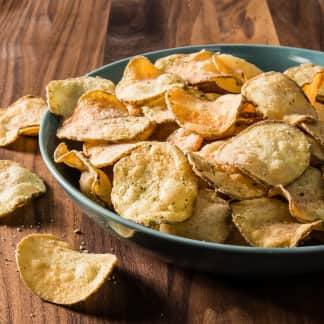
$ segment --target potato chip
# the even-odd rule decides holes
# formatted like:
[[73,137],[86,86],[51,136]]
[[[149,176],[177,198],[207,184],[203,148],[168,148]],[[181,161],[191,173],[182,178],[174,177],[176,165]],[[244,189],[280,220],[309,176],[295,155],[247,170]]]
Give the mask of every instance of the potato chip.
[[263,121],[251,126],[236,136],[227,141],[219,150],[217,156],[217,162],[224,164],[229,164],[235,166],[252,177],[270,185],[288,184],[301,175],[308,166],[310,161],[310,146],[305,136],[298,128],[282,122],[268,121]]
[[226,54],[216,53],[213,57],[214,64],[218,70],[225,74],[233,75],[244,83],[245,81],[250,79],[262,73],[263,71],[253,64],[241,58],[233,56],[234,55]]
[[113,95],[100,90],[94,90],[85,94],[79,99],[78,106],[70,117],[63,122],[62,126],[57,129],[57,136],[62,139],[65,138],[78,141],[101,141],[114,142],[119,141],[140,140],[148,138],[154,129],[154,124],[152,124],[148,118],[143,116],[139,117],[129,115],[127,108]]
[[143,142],[138,142],[136,143],[109,144],[85,143],[84,142],[83,148],[83,152],[88,158],[91,164],[98,168],[100,168],[112,165],[123,157],[131,153],[134,149],[143,144]]
[[229,74],[224,74],[217,69],[213,61],[214,53],[206,50],[201,50],[200,52],[189,54],[178,54],[165,57],[160,59],[155,62],[155,66],[164,71],[177,75],[191,85],[195,85],[207,92],[223,92],[240,93],[241,86],[242,84],[240,80]]
[[204,189],[198,192],[197,200],[196,201],[193,215],[187,220],[181,223],[173,224],[160,224],[160,231],[162,232],[185,237],[197,240],[222,243],[227,239],[232,227],[229,204],[228,202],[218,197],[215,191]]
[[16,162],[7,160],[0,160],[0,218],[6,216],[25,204],[33,198],[45,193],[46,189],[44,182],[36,175]]
[[42,98],[29,95],[21,98],[12,104],[5,110],[0,115],[0,146],[5,146],[15,141],[20,135],[31,136],[38,136],[39,126],[43,116],[47,109],[47,106],[45,102]]
[[51,112],[56,115],[62,116],[66,118],[70,117],[77,106],[78,101],[82,94],[92,90],[102,90],[113,95],[115,86],[113,82],[109,80],[99,77],[92,77],[84,76],[76,78],[71,78],[64,80],[54,80],[49,83],[46,88],[47,103]]
[[233,220],[236,225],[243,236],[251,245],[259,247],[272,247],[276,248],[283,247],[292,247],[296,246],[305,238],[322,222],[318,221],[306,224],[299,223],[289,213],[288,205],[284,202],[270,198],[259,198],[257,199],[247,200],[239,202],[235,202],[231,204]]
[[118,161],[114,166],[114,174],[112,194],[112,201],[115,209],[122,217],[144,225],[182,222],[192,215],[194,204],[197,194],[197,181],[183,153],[178,148],[168,143],[153,142],[143,144],[129,155]]
[[320,163],[324,162],[324,151],[320,144],[312,137],[306,134],[305,135],[310,145],[310,149],[311,157],[310,163],[313,165],[322,164]]
[[117,262],[116,256],[108,253],[104,254],[82,253],[76,250],[67,243],[50,234],[32,234],[24,237],[18,244],[16,251],[16,260],[19,271],[24,282],[29,289],[40,298],[53,303],[63,305],[70,305],[78,303],[85,300],[97,291],[104,283],[111,273]]
[[215,139],[222,138],[232,135],[235,129],[235,123],[239,113],[242,103],[242,95],[236,95],[228,94],[220,97],[214,101],[201,100],[189,94],[184,90],[180,88],[176,88],[169,90],[166,94],[166,102],[168,107],[173,113],[178,124],[182,127],[207,139]]
[[302,123],[300,126],[305,132],[315,139],[316,142],[319,143],[324,149],[324,121],[317,120],[316,122],[312,123]]
[[81,171],[80,184],[80,190],[87,196],[91,199],[102,205],[111,205],[110,195],[111,191],[111,184],[109,179],[107,175],[102,171],[98,169],[89,162],[82,152],[74,150],[69,150],[65,143],[60,143],[57,147],[54,153],[54,159],[56,163],[63,163],[72,168],[75,168]]
[[187,152],[191,152],[198,151],[202,145],[203,139],[201,136],[182,128],[176,129],[173,133],[168,136],[167,141],[168,142],[172,144],[177,146],[180,150],[186,153]]
[[242,93],[249,102],[255,105],[257,111],[266,118],[276,120],[282,120],[289,119],[289,116],[293,115],[296,121],[296,114],[299,120],[304,119],[316,119],[317,115],[315,110],[309,102],[301,89],[297,86],[295,82],[290,79],[283,74],[278,72],[266,72],[268,73],[263,73],[254,78],[247,81],[242,88]]
[[129,103],[144,104],[160,97],[170,88],[176,86],[183,87],[183,81],[178,77],[173,74],[165,73],[158,69],[144,56],[139,56],[131,59],[125,69],[122,78],[116,86],[116,95],[118,99]]
[[168,109],[166,105],[164,96],[162,96],[162,97],[158,99],[153,101],[145,106],[142,107],[143,112],[145,116],[149,118],[150,121],[159,124],[169,122],[171,122],[175,120],[174,116],[170,110]]
[[247,199],[265,196],[267,191],[267,186],[264,185],[257,182],[241,172],[240,170],[235,167],[223,164],[216,163],[213,161],[206,160],[197,153],[188,153],[187,156],[195,174],[212,186],[216,188],[218,191],[236,199]]
[[279,191],[270,192],[269,195],[274,195],[278,193],[283,196],[288,200],[290,213],[300,221],[303,222],[311,222],[319,220],[324,221],[324,183],[321,172],[317,169],[313,167],[309,167],[301,176],[292,183],[287,186],[280,186],[276,189]]
[[227,140],[218,140],[211,143],[207,144],[202,147],[200,151],[197,152],[197,154],[205,160],[206,160],[211,163],[215,163],[216,161],[216,159],[217,153],[220,148],[226,141]]

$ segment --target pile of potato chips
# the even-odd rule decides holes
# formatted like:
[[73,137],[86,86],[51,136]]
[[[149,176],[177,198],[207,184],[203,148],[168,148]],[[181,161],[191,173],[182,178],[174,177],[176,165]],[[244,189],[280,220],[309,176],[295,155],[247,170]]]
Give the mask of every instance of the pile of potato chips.
[[246,60],[230,55],[203,50],[197,53],[171,55],[157,60],[154,64],[143,56],[134,57],[128,63],[121,79],[115,86],[111,81],[96,77],[86,77],[50,82],[47,87],[48,106],[51,112],[62,117],[62,123],[56,132],[59,139],[83,142],[83,151],[70,150],[62,141],[54,154],[55,161],[80,170],[80,190],[93,200],[117,212],[120,216],[156,230],[197,240],[262,247],[291,247],[312,242],[312,237],[324,230],[324,183],[322,172],[324,168],[324,68],[309,63],[290,68],[283,73],[273,71],[265,72]]

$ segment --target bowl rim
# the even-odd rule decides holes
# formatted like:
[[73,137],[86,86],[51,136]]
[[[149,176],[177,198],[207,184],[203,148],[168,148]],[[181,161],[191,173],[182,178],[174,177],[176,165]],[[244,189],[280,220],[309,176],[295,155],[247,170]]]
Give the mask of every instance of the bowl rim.
[[[272,248],[243,246],[203,241],[196,240],[165,233],[152,229],[123,218],[112,211],[97,204],[83,194],[76,188],[66,180],[64,176],[59,172],[53,159],[47,153],[46,144],[47,132],[46,130],[51,118],[59,118],[47,110],[40,125],[39,140],[39,144],[41,155],[46,166],[55,179],[64,190],[76,201],[81,201],[91,210],[111,220],[137,231],[142,232],[150,236],[180,244],[191,246],[196,248],[216,250],[220,251],[246,254],[262,254],[271,255],[312,253],[324,252],[324,245],[312,246],[306,246],[278,248]],[[305,53],[320,55],[324,57],[324,53],[319,51],[294,47],[270,45],[250,44],[241,44],[207,44],[184,46],[152,51],[138,54],[136,55],[151,55],[163,53],[171,53],[182,49],[187,50],[200,50],[204,48],[222,47],[227,48],[238,48],[242,47],[249,48],[253,48],[295,50]],[[102,66],[86,74],[87,75],[94,75],[102,70],[124,63],[134,56],[130,56]]]

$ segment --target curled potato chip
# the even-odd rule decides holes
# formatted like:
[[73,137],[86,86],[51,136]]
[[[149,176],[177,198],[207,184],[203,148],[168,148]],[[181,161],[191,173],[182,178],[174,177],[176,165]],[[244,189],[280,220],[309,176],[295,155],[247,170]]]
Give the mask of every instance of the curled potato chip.
[[259,198],[257,199],[247,200],[239,202],[235,202],[231,204],[233,221],[243,236],[251,245],[259,247],[292,247],[296,246],[316,228],[322,221],[317,221],[306,224],[299,223],[290,215],[287,203],[271,198]]
[[168,136],[167,141],[168,142],[172,144],[177,146],[180,150],[186,153],[187,152],[191,152],[198,151],[202,145],[203,139],[200,135],[193,133],[185,129],[181,128],[177,129],[173,133]]
[[70,117],[64,121],[62,125],[57,131],[58,138],[65,138],[78,141],[104,141],[108,142],[125,141],[136,139],[140,140],[148,138],[154,129],[154,126],[147,117],[141,116],[142,117],[130,116],[128,111],[124,104],[113,95],[100,90],[96,90],[86,93],[79,98],[78,106]]
[[183,82],[175,75],[168,73],[164,73],[158,69],[144,56],[139,56],[131,59],[126,67],[122,78],[116,86],[116,96],[121,100],[129,103],[144,104],[147,102],[154,100],[162,96],[169,88],[176,86],[183,86]]
[[267,186],[264,185],[257,182],[241,172],[238,168],[223,164],[215,163],[214,161],[206,160],[197,153],[188,153],[187,156],[195,174],[214,187],[220,192],[230,196],[236,199],[247,199],[265,196],[267,191]]
[[294,122],[303,120],[304,119],[316,119],[317,115],[315,110],[311,105],[300,88],[296,84],[296,83],[281,73],[277,72],[266,72],[268,73],[263,73],[247,81],[242,88],[242,93],[249,102],[255,104],[256,110],[266,118],[276,120],[288,120],[293,118]]
[[184,90],[180,88],[173,88],[166,93],[166,102],[168,107],[173,113],[178,124],[182,127],[207,139],[216,139],[230,136],[235,131],[235,123],[239,113],[242,103],[242,95],[236,95],[228,94],[220,97],[214,101],[208,101],[199,99],[189,94]]
[[54,153],[54,161],[57,163],[63,163],[70,167],[75,168],[81,171],[80,184],[80,190],[87,196],[91,199],[102,205],[111,205],[110,195],[111,191],[111,184],[109,179],[107,175],[102,171],[98,169],[89,162],[82,152],[74,150],[69,150],[65,143],[60,143],[57,147]]
[[321,172],[317,169],[313,167],[309,167],[301,176],[292,183],[287,186],[280,186],[276,188],[273,193],[269,193],[270,195],[274,195],[278,193],[285,197],[288,200],[290,213],[297,219],[302,222],[311,222],[319,220],[324,221],[324,183]]
[[234,55],[226,54],[216,53],[213,57],[214,64],[218,70],[225,74],[233,75],[234,76],[243,82],[252,78],[262,73],[263,71],[253,64],[241,58],[233,56]]
[[112,194],[112,201],[115,209],[122,217],[144,225],[182,222],[192,215],[194,204],[197,194],[197,181],[183,153],[176,147],[168,143],[151,142],[142,145],[136,149],[129,155],[118,161],[114,166],[114,174]]
[[28,201],[35,197],[39,196],[40,194],[45,193],[46,189],[44,182],[36,175],[16,162],[7,160],[0,160],[0,218],[5,216],[11,213],[20,207],[25,205]]
[[114,89],[115,87],[113,82],[109,80],[99,77],[92,77],[84,76],[76,78],[71,78],[64,80],[54,80],[49,83],[46,88],[47,103],[51,112],[56,115],[62,116],[66,118],[70,117],[77,106],[78,101],[81,95],[89,91],[96,90],[102,90],[108,93],[114,93]]
[[109,144],[84,143],[83,147],[83,151],[93,166],[100,168],[112,165],[123,157],[131,153],[134,149],[143,144],[141,141],[136,143]]
[[112,254],[102,254],[82,253],[76,250],[67,243],[50,234],[32,234],[24,237],[18,244],[16,251],[16,260],[18,269],[25,284],[34,293],[41,298],[52,303],[64,305],[71,305],[83,301],[96,292],[104,283],[111,273],[117,262],[116,256]]
[[198,192],[193,215],[187,220],[181,223],[173,224],[160,224],[160,231],[162,232],[185,237],[197,240],[222,243],[226,240],[231,230],[232,224],[231,224],[229,203],[217,196],[216,192],[207,189],[203,189]]
[[172,113],[167,107],[166,105],[164,96],[162,96],[162,97],[156,100],[155,100],[148,104],[142,107],[143,112],[145,116],[149,118],[149,120],[155,123],[159,124],[174,121],[175,119]]
[[235,166],[252,177],[270,185],[288,184],[301,175],[308,166],[310,161],[310,146],[305,136],[298,128],[282,122],[277,121],[263,121],[251,126],[236,136],[226,142],[219,150],[217,156],[218,163],[229,164]]
[[207,92],[223,92],[240,93],[241,85],[241,81],[232,75],[223,73],[216,68],[213,59],[215,53],[205,50],[201,50],[200,52],[189,54],[177,54],[168,56],[160,59],[155,62],[155,66],[164,71],[177,75],[191,85],[196,85]]
[[42,98],[29,95],[21,98],[12,104],[5,110],[0,114],[0,146],[5,146],[15,141],[20,135],[33,136],[38,136],[39,126],[43,116],[47,109],[47,106],[45,102]]

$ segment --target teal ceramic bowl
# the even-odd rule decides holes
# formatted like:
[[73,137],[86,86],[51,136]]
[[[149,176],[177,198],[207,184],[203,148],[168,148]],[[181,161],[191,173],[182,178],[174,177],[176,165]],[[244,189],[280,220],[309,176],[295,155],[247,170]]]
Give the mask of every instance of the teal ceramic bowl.
[[[297,274],[324,270],[324,246],[309,246],[293,248],[257,248],[211,243],[193,240],[162,233],[131,222],[122,218],[113,212],[105,209],[87,198],[77,189],[76,178],[71,170],[60,164],[55,164],[53,160],[53,153],[59,141],[55,135],[60,119],[48,112],[42,122],[39,139],[41,153],[45,163],[51,173],[67,194],[86,214],[110,233],[125,241],[125,244],[135,244],[168,262],[192,268],[217,274],[240,275],[280,275]],[[286,47],[254,45],[206,45],[202,46],[191,46],[157,51],[143,54],[153,61],[164,56],[176,53],[188,53],[198,51],[204,48],[214,51],[219,51],[235,55],[254,63],[265,71],[273,70],[282,71],[291,66],[307,62],[312,62],[317,64],[324,65],[324,53],[310,50]],[[88,75],[104,77],[116,82],[120,79],[129,58],[125,58],[92,71]]]

